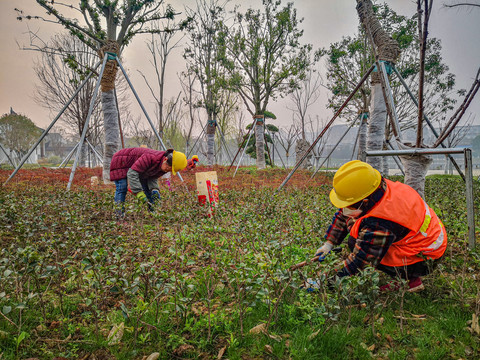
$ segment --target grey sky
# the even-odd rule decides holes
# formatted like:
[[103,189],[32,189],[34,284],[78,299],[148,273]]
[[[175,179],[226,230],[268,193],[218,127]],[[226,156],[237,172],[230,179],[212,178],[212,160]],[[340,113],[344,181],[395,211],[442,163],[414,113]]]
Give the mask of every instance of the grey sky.
[[[32,15],[44,15],[44,11],[32,0],[0,0],[0,44],[2,51],[0,58],[0,114],[8,112],[10,108],[29,117],[39,126],[47,126],[56,114],[51,114],[33,101],[36,78],[32,68],[34,60],[39,54],[37,52],[20,50],[19,46],[28,45],[27,25],[45,40],[56,31],[62,31],[60,26],[39,21],[20,22],[16,20],[15,6]],[[480,8],[467,9],[463,8],[447,9],[442,6],[444,2],[453,2],[454,0],[436,0],[430,22],[430,36],[442,39],[444,61],[457,77],[457,88],[469,88],[480,63]],[[331,43],[340,40],[342,36],[353,35],[359,25],[354,0],[294,0],[294,4],[300,17],[304,18],[303,26],[305,30],[304,42],[312,43],[315,48],[326,47]],[[145,44],[145,38],[136,38],[124,52],[123,63],[129,70],[131,79],[150,115],[153,116],[152,100],[137,69],[148,75],[153,72],[148,61],[149,54]],[[179,48],[176,52],[167,65],[169,76],[167,86],[169,91],[166,96],[172,96],[180,90],[176,74],[183,69],[183,59]],[[280,99],[269,108],[279,117],[278,125],[286,125],[291,119],[291,112],[286,109],[287,99]],[[416,2],[403,0],[386,1],[397,13],[411,16],[416,10]],[[312,116],[317,114],[324,120],[331,115],[331,110],[325,108],[327,94],[325,89],[320,99],[311,111]],[[480,123],[480,94],[469,107],[469,112],[476,114],[476,123]],[[168,1],[178,10],[182,10],[184,5],[192,6],[193,0]],[[261,5],[261,0],[237,1],[232,3],[257,6]],[[132,107],[133,116],[141,115],[139,108]],[[64,2],[78,4],[78,0],[64,0]]]

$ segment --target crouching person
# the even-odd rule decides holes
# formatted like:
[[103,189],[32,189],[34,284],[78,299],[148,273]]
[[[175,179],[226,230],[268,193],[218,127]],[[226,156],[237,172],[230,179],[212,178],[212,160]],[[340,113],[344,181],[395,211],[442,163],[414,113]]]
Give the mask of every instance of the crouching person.
[[[447,236],[444,226],[435,213],[415,190],[405,184],[384,179],[377,170],[367,163],[356,160],[347,163],[340,167],[333,178],[333,188],[330,193],[330,200],[338,209],[325,235],[326,242],[315,252],[321,262],[334,246],[340,244],[348,234],[348,243],[351,253],[344,263],[344,267],[337,272],[338,277],[354,275],[368,264],[393,277],[400,277],[408,281],[408,292],[413,292],[423,290],[422,276],[428,274],[444,255],[447,244]],[[398,281],[393,281],[381,287],[381,290],[395,290],[399,288]]]
[[153,211],[154,206],[160,201],[160,196],[158,182],[158,178],[170,172],[174,175],[179,171],[183,170],[187,165],[187,161],[186,156],[182,153],[171,149],[164,151],[160,151],[142,147],[138,148],[125,148],[115,153],[112,159],[110,169],[110,180],[115,182],[116,188],[114,200],[117,206],[116,213],[117,219],[121,219],[124,215],[124,204],[129,185],[132,193],[139,199],[147,203],[150,211]]

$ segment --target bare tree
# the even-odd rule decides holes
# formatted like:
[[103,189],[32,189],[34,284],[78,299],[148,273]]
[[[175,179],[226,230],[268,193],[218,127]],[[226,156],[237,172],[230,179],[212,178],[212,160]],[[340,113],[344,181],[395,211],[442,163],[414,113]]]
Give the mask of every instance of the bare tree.
[[[310,143],[313,143],[317,136],[326,125],[327,121],[326,119],[321,120],[317,114],[314,121],[310,115],[307,124],[309,130],[308,135],[306,140]],[[332,128],[330,127],[325,134],[317,143],[315,147],[310,150],[316,162],[324,152]]]
[[[290,95],[293,105],[292,107],[288,107],[293,113],[294,122],[297,122],[300,130],[300,136],[296,144],[296,162],[301,161],[300,160],[308,150],[310,146],[310,142],[306,139],[306,128],[307,114],[310,107],[312,105],[317,101],[320,95],[320,88],[322,84],[322,79],[320,74],[311,69],[307,74],[305,79],[300,84]],[[310,157],[309,155],[298,168],[306,168],[311,166],[310,161]]]
[[167,120],[166,119],[164,105],[165,77],[167,66],[167,61],[169,56],[176,48],[180,47],[180,43],[183,37],[176,37],[178,32],[169,19],[164,23],[157,21],[154,24],[154,28],[160,32],[151,35],[150,40],[146,43],[151,57],[150,62],[153,67],[156,76],[150,81],[140,69],[139,72],[143,78],[151,94],[155,101],[155,112],[157,119],[157,123],[158,131],[163,140],[165,140],[164,133]]
[[[455,147],[460,144],[460,143],[466,136],[471,130],[471,127],[473,123],[474,117],[471,113],[462,126],[456,126],[454,130],[448,136],[445,140],[446,144],[445,144],[448,148]],[[453,174],[453,168],[452,163],[449,158],[445,155],[445,174]],[[440,131],[444,130],[441,127]]]
[[293,145],[295,141],[298,137],[300,132],[297,126],[293,124],[291,124],[287,129],[283,128],[280,128],[277,139],[280,145],[284,150],[286,154],[286,160],[287,168],[289,165],[289,159],[291,150]]
[[173,97],[168,100],[165,105],[165,124],[164,131],[166,142],[167,147],[172,148],[183,148],[185,145],[185,140],[183,136],[181,125],[185,116],[187,112],[181,100],[182,92],[179,92],[176,97]]
[[124,120],[125,126],[124,128],[126,136],[128,137],[132,145],[136,147],[143,146],[150,148],[155,148],[158,142],[158,141],[152,132],[150,127],[145,124],[142,120],[140,116],[134,118],[130,116],[126,116]]
[[311,69],[307,74],[305,79],[300,84],[290,95],[293,106],[287,108],[293,112],[294,121],[298,121],[300,128],[300,134],[302,139],[306,140],[306,136],[305,132],[307,119],[307,114],[310,107],[312,105],[317,101],[320,95],[320,89],[323,80],[321,74]]
[[237,131],[235,137],[237,146],[240,147],[244,140],[244,136],[246,135],[245,126],[245,121],[243,112],[240,112],[238,118],[237,116],[237,121],[238,121],[236,129]]
[[189,71],[181,72],[183,73],[179,77],[180,83],[182,87],[183,95],[183,102],[188,109],[186,114],[183,120],[182,126],[182,130],[183,136],[185,140],[185,153],[188,155],[192,149],[190,149],[190,144],[192,137],[192,133],[197,119],[199,119],[199,112],[198,114],[200,108],[199,104],[201,101],[197,96],[195,90],[194,92],[195,78],[196,78],[195,74]]
[[470,89],[466,94],[462,102],[454,113],[447,122],[434,145],[435,148],[440,145],[446,137],[448,137],[455,127],[460,121],[480,88],[480,68],[479,68]]
[[[71,35],[57,35],[52,38],[51,42],[44,47],[39,60],[34,64],[34,70],[39,80],[34,97],[36,103],[56,114],[61,111],[78,88],[85,76],[83,69],[92,68],[97,60],[97,54],[76,37]],[[65,109],[60,121],[69,133],[79,138],[84,128],[93,94],[95,83],[91,80],[80,91],[69,107]],[[103,119],[99,99],[97,99],[94,104],[92,115],[86,135],[86,139],[93,145],[99,145],[101,141]]]

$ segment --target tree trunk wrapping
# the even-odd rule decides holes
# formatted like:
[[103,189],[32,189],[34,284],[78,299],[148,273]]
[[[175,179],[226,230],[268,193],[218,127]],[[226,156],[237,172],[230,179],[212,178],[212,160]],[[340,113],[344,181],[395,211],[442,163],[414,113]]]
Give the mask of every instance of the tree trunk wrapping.
[[[378,19],[373,12],[373,6],[371,0],[357,0],[357,4],[356,8],[361,22],[366,30],[371,34],[374,43],[377,48],[378,59],[390,62],[394,64],[399,56],[401,51],[398,42],[389,36],[382,27]],[[372,72],[371,80],[372,84],[380,83],[379,72]]]
[[107,92],[102,92],[102,104],[104,119],[105,142],[104,153],[103,174],[104,184],[110,183],[110,165],[113,155],[120,149],[120,142],[118,120],[118,115],[114,90],[111,90]]
[[[115,82],[116,74],[118,69],[116,60],[109,60],[106,64],[101,82],[102,98],[102,107],[104,118],[105,146],[104,151],[103,178],[105,184],[110,183],[110,163],[115,152],[119,150],[120,146],[119,128],[118,119],[118,114],[114,89],[115,89]],[[106,52],[111,52],[119,55],[119,44],[109,39],[106,44],[99,50],[99,54],[102,60],[107,55]]]
[[[370,116],[371,115],[368,129],[367,140],[367,150],[375,151],[376,150],[382,150],[385,131],[387,112],[382,90],[381,84],[378,83],[372,86],[372,90]],[[383,170],[382,165],[382,157],[372,157],[367,157],[367,162],[380,172],[382,173]]]
[[256,157],[257,155],[256,163],[257,169],[265,169],[266,166],[265,155],[264,130],[264,127],[263,116],[262,119],[257,119],[257,125],[255,126],[256,148]]
[[[303,139],[298,139],[296,143],[296,164],[301,159],[310,147],[310,143],[307,141]],[[311,167],[311,162],[312,154],[311,152],[299,166],[298,169],[306,169]]]
[[[408,185],[418,192],[422,198],[425,198],[425,178],[429,167],[433,159],[431,156],[423,155],[415,155],[411,156],[403,155],[404,156],[399,156],[404,168],[405,174],[404,183]],[[400,143],[398,143],[399,149],[413,149]]]
[[215,136],[216,126],[214,122],[213,121],[209,121],[207,125],[206,131],[207,141],[207,162],[208,166],[213,166],[215,163]]

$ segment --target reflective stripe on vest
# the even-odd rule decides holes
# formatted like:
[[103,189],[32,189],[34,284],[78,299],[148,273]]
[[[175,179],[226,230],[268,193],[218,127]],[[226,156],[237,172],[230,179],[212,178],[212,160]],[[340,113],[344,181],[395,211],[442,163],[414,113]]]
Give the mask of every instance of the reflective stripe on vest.
[[[427,248],[427,250],[424,250],[423,253],[428,253],[436,250],[440,248],[440,247],[443,243],[445,236],[442,228],[443,226],[442,222],[438,219],[438,225],[440,228],[440,232],[438,236]],[[428,237],[427,231],[432,220],[432,217],[430,209],[428,205],[425,201],[423,201],[425,208],[426,211],[423,223],[418,233],[421,233],[424,237]]]

